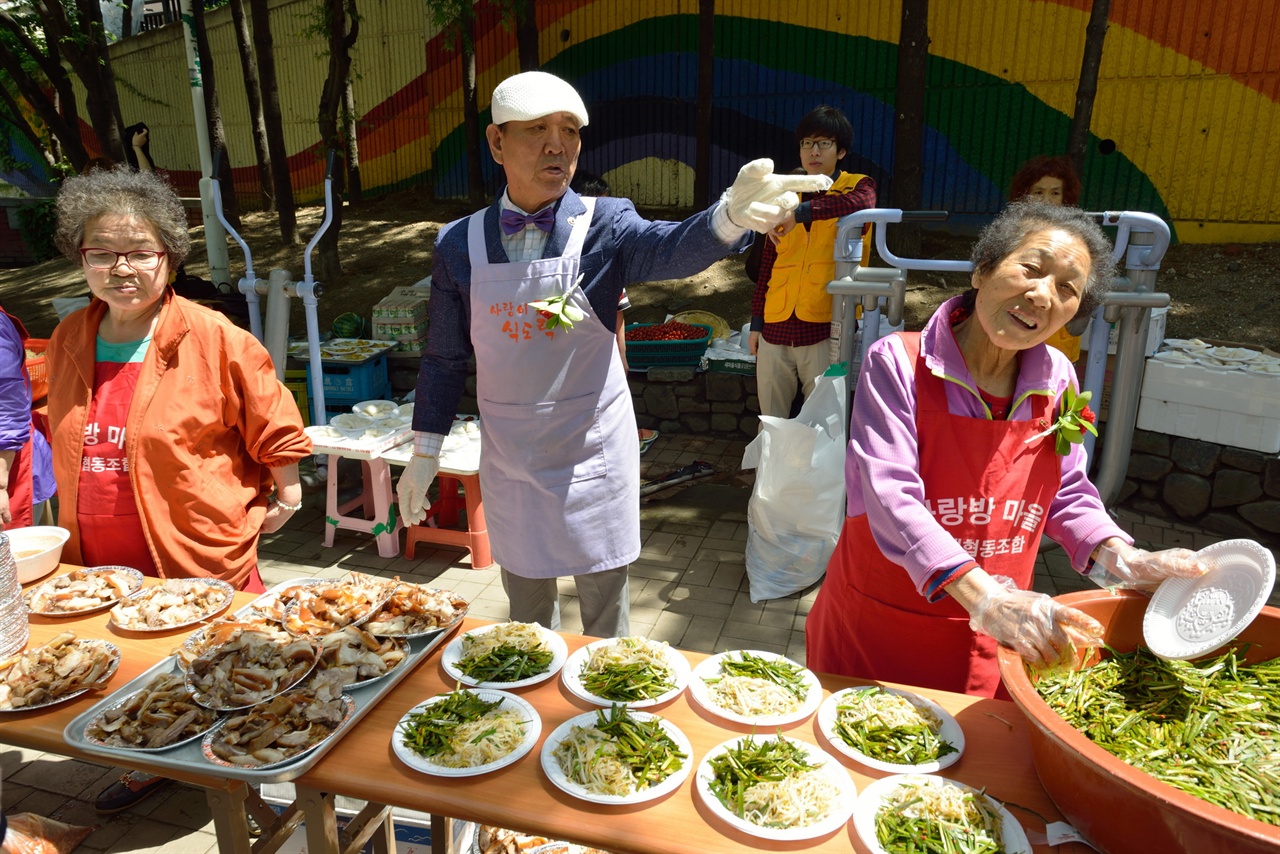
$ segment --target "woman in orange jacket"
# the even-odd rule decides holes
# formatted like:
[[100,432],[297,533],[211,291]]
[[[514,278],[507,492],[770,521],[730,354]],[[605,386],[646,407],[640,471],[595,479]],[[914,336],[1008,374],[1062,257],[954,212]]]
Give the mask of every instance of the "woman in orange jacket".
[[124,564],[156,577],[217,577],[250,591],[264,590],[255,559],[259,533],[278,530],[302,504],[297,462],[312,452],[296,403],[276,377],[269,354],[253,337],[218,314],[173,294],[171,272],[183,262],[190,245],[185,212],[174,190],[153,172],[134,172],[122,166],[67,179],[58,197],[57,245],[68,258],[80,264],[94,298],[88,307],[67,317],[54,331],[47,353],[54,470],[60,498],[59,524],[72,533],[63,553],[66,561],[89,565]]

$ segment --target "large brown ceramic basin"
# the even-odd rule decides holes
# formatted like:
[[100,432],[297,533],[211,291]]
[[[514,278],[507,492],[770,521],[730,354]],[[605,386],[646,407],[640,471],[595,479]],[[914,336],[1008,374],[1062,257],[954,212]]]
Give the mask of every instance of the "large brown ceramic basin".
[[[1244,854],[1280,852],[1280,827],[1248,818],[1185,793],[1126,764],[1087,739],[1053,711],[1037,694],[1018,655],[1002,647],[998,656],[1002,678],[1013,699],[1033,725],[1030,734],[1034,763],[1041,783],[1067,820],[1103,854],[1137,854],[1141,852],[1182,852]],[[1138,593],[1112,593],[1101,589],[1059,596],[1056,600],[1088,613],[1106,627],[1105,643],[1120,651],[1130,651],[1142,643],[1142,619],[1148,598]],[[1250,651],[1249,660],[1260,661],[1280,656],[1280,609],[1267,607],[1239,637],[1257,645]]]

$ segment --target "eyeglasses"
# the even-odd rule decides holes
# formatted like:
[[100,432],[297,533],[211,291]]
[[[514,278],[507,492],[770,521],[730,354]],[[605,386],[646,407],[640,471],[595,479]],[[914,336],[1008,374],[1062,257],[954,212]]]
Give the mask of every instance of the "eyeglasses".
[[85,263],[92,268],[102,270],[112,270],[122,257],[129,267],[136,271],[148,271],[156,269],[168,253],[164,251],[144,250],[135,250],[127,252],[116,252],[111,250],[96,248],[83,248],[79,250]]
[[833,139],[806,139],[800,141],[799,146],[801,150],[809,150],[816,147],[819,151],[828,151],[835,147],[836,143]]

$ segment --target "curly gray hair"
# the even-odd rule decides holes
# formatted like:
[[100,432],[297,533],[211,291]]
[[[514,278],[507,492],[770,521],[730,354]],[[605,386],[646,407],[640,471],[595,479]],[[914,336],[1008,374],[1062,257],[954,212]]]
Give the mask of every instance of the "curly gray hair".
[[171,186],[154,172],[135,172],[125,164],[109,169],[93,169],[64,181],[57,197],[57,227],[54,242],[64,255],[78,265],[86,226],[90,220],[106,215],[137,216],[154,226],[168,255],[171,270],[182,264],[189,252],[191,244],[186,214],[181,201]]
[[[1085,245],[1091,260],[1089,276],[1075,317],[1081,317],[1091,313],[1109,289],[1116,270],[1111,243],[1093,217],[1078,208],[1025,199],[1010,203],[981,233],[971,252],[974,276],[990,273],[1034,233],[1049,229],[1060,229],[1076,237]],[[971,307],[975,292],[971,291],[964,296]]]

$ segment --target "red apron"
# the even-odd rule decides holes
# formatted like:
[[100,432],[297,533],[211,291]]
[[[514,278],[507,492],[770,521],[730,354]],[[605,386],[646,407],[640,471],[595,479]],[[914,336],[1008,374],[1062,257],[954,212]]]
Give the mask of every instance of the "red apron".
[[[24,445],[14,456],[9,472],[6,488],[9,499],[9,507],[12,519],[7,527],[14,528],[34,525],[33,508],[34,486],[32,469],[34,432],[36,428],[33,420],[31,426],[32,434]],[[1,309],[0,312],[7,316],[14,326],[22,342],[26,342],[30,337],[19,319]],[[4,523],[0,522],[0,529],[5,529]],[[30,391],[30,382],[28,378],[27,385]]]
[[[988,697],[1006,696],[998,674],[995,640],[970,630],[968,613],[948,595],[932,603],[919,593],[903,568],[884,557],[874,540],[866,515],[847,518],[822,586],[806,622],[807,667],[816,671],[893,682]],[[900,334],[915,367],[920,474],[926,490],[926,504],[937,520],[987,572],[1011,577],[1021,589],[1029,588],[1046,513],[1060,486],[1060,463],[1049,438],[1028,446],[1024,441],[1043,430],[1056,401],[1047,396],[1034,397],[1030,421],[995,421],[952,415],[947,408],[945,381],[930,373],[920,352],[918,333]]]

